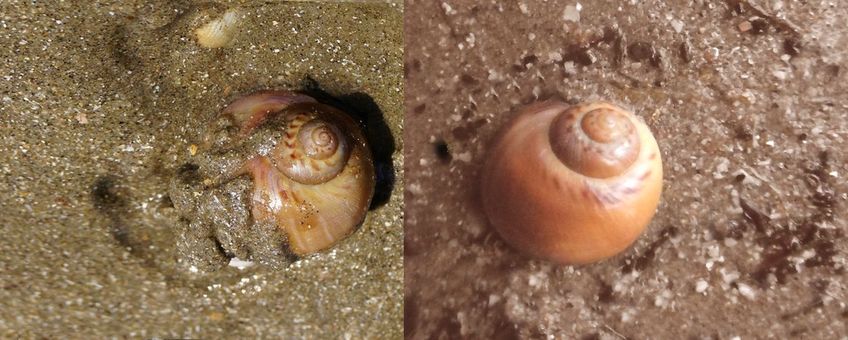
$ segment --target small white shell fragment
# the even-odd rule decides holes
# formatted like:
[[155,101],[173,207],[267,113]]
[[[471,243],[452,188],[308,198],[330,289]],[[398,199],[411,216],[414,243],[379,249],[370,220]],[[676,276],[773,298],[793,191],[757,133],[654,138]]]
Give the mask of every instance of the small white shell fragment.
[[576,66],[573,61],[568,61],[563,64],[564,72],[569,75],[573,75],[577,74],[577,70]]
[[242,270],[254,266],[254,262],[238,259],[240,258],[234,257],[232,257],[228,265],[231,267],[239,268],[237,269]]
[[234,39],[238,28],[239,18],[238,10],[233,9],[228,10],[219,18],[207,23],[194,31],[198,42],[201,46],[209,48],[219,48],[227,45]]

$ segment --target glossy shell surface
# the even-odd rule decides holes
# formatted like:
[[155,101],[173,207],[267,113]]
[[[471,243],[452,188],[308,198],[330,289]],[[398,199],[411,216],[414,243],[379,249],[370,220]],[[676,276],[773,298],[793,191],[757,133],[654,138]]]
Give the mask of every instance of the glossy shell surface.
[[481,185],[483,209],[490,222],[506,242],[521,251],[534,257],[567,264],[585,264],[608,258],[624,250],[637,238],[651,220],[658,204],[662,187],[662,163],[657,143],[646,125],[638,118],[620,107],[604,102],[587,103],[573,106],[557,101],[544,101],[525,107],[496,137],[483,168]]

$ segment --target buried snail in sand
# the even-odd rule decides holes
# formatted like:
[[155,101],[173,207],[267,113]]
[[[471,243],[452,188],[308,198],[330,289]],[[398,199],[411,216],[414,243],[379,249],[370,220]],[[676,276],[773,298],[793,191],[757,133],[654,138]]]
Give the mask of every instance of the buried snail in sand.
[[187,251],[183,258],[188,264],[205,269],[213,269],[224,264],[229,256],[254,260],[272,265],[287,263],[287,258],[305,255],[328,249],[353,231],[363,221],[375,188],[375,171],[364,135],[358,124],[347,114],[303,94],[283,91],[263,91],[243,97],[229,104],[209,125],[192,163],[183,166],[172,181],[170,191],[171,198],[186,224],[181,242]]
[[657,143],[646,125],[631,113],[617,106],[603,102],[593,102],[570,106],[558,101],[544,101],[525,108],[497,136],[483,168],[481,185],[483,209],[491,224],[508,244],[529,255],[565,264],[582,264],[594,262],[614,256],[632,244],[651,220],[658,204],[662,187],[662,164]]

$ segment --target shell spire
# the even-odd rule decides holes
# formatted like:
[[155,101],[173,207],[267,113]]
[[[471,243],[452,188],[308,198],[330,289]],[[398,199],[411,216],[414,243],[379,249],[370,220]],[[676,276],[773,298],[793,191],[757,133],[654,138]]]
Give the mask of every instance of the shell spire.
[[301,183],[314,184],[322,183],[337,175],[342,170],[350,155],[350,138],[339,127],[337,123],[320,118],[313,114],[303,113],[287,116],[282,143],[272,152],[276,167],[290,178]]

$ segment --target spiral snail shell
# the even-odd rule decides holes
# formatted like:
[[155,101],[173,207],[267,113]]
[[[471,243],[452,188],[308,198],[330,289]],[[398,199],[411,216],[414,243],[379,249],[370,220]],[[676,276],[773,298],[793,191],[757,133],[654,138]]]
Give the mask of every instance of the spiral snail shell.
[[544,101],[526,107],[498,134],[483,167],[481,188],[483,209],[491,224],[508,244],[531,256],[566,264],[585,264],[608,258],[622,251],[635,241],[654,215],[662,191],[662,165],[658,146],[648,127],[630,112],[607,102],[592,102],[571,106],[558,101]]
[[[345,113],[303,94],[284,91],[262,91],[239,99],[228,105],[211,125],[204,139],[204,146],[227,150],[247,142],[255,153],[223,177],[216,179],[214,183],[220,183],[239,176],[248,175],[253,179],[253,189],[250,203],[253,220],[260,223],[274,223],[286,237],[288,249],[294,254],[303,255],[327,249],[350,233],[364,218],[374,191],[375,181],[374,167],[364,134],[357,123]],[[250,145],[251,138],[259,140]]]

